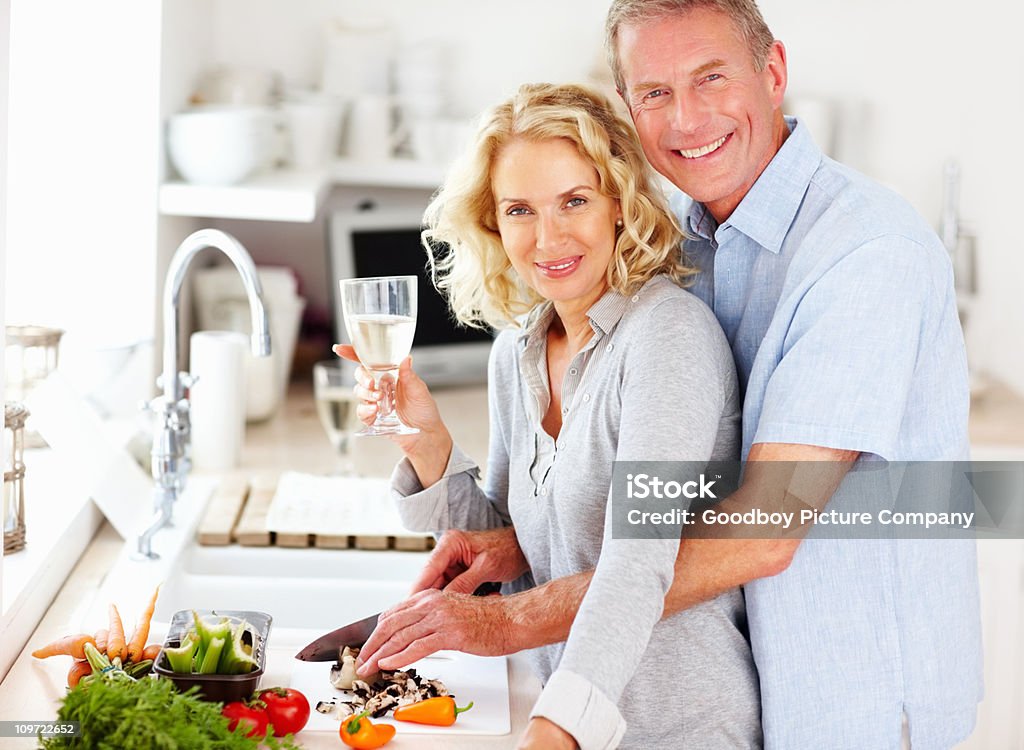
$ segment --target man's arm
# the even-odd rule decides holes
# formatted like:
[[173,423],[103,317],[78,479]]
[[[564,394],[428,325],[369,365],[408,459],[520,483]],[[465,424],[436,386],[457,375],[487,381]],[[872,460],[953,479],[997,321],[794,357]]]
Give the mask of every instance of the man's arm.
[[[442,590],[422,591],[387,614],[367,645],[368,672],[379,666],[394,670],[443,648],[482,654],[505,654],[565,641],[590,582],[593,570],[553,580],[524,592],[483,602]],[[785,536],[781,534],[773,538],[684,537],[677,557],[674,580],[665,600],[664,618],[753,580],[779,574],[789,566],[802,538],[802,534]],[[794,503],[823,509],[860,453],[809,445],[765,443],[752,446],[742,487],[716,507],[736,513],[752,507],[792,507]],[[490,579],[477,574],[468,560],[469,575],[463,575],[461,591]],[[504,529],[505,542],[521,557],[513,532]],[[492,547],[491,564],[499,557]],[[441,560],[431,560],[435,566],[442,566]]]
[[[676,563],[674,581],[666,597],[663,617],[667,617],[755,579],[777,575],[789,567],[803,535],[773,538],[683,538]],[[748,460],[748,474],[741,488],[717,507],[732,512],[741,512],[751,507],[779,506],[793,500],[820,509],[828,502],[860,453],[806,445],[766,443],[753,445]],[[525,592],[507,597],[508,630],[511,641],[509,652],[565,641],[594,571],[587,571],[554,580]],[[784,482],[779,472],[758,471],[757,462],[787,462]]]

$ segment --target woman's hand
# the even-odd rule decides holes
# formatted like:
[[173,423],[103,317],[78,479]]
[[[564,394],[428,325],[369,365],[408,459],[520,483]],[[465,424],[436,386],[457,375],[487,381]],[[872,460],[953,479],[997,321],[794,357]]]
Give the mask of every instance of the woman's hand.
[[[397,397],[396,412],[403,423],[427,433],[437,432],[444,428],[436,403],[423,380],[412,370],[411,357],[407,357],[400,365],[396,393]],[[353,391],[361,403],[357,408],[357,417],[365,424],[370,425],[376,419],[379,401],[382,395],[374,380],[373,375],[360,364],[355,373],[357,384]],[[359,359],[350,345],[335,345],[333,349],[336,354],[344,358],[358,363]]]
[[577,750],[578,746],[573,737],[551,721],[542,717],[533,717],[529,722],[526,730],[516,746],[516,750]]
[[[451,452],[452,440],[441,418],[437,405],[424,381],[413,371],[411,357],[407,357],[400,365],[398,381],[396,388],[396,413],[403,424],[419,429],[420,433],[388,435],[402,450],[411,462],[425,488],[435,483],[442,475]],[[356,411],[357,418],[366,425],[371,425],[376,418],[382,394],[376,385],[372,374],[360,364],[355,373],[357,383],[353,390],[359,401]],[[334,345],[333,350],[338,356],[356,362],[360,361],[351,345]]]

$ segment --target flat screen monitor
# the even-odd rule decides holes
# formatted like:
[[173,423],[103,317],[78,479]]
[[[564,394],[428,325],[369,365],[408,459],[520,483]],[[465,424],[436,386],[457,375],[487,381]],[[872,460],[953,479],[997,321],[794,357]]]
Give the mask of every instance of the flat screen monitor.
[[328,240],[329,254],[330,290],[333,314],[334,333],[337,341],[349,343],[340,302],[339,279],[396,275],[414,275],[418,277],[417,325],[412,352],[416,373],[432,386],[486,383],[487,362],[493,338],[493,332],[458,325],[454,320],[445,299],[434,286],[430,276],[426,253],[420,241],[422,210],[369,209],[362,211],[338,211],[331,215]]

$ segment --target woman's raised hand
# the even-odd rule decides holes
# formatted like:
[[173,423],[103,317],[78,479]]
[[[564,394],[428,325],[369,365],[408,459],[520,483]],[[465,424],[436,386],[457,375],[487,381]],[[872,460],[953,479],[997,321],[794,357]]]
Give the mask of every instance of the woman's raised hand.
[[[412,369],[412,357],[407,357],[399,367],[395,409],[403,424],[419,429],[420,433],[388,435],[403,451],[413,464],[424,487],[428,487],[441,477],[451,451],[452,440],[441,417],[437,405],[426,384]],[[353,390],[359,401],[356,411],[357,418],[366,425],[372,424],[376,417],[379,403],[383,394],[376,386],[372,374],[361,365],[355,371],[356,384]],[[339,356],[355,362],[360,362],[352,346],[338,344],[332,350]]]

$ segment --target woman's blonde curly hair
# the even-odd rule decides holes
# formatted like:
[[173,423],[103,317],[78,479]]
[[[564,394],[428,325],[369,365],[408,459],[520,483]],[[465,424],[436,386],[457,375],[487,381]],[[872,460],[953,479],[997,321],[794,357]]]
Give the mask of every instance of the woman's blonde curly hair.
[[596,168],[601,193],[619,201],[624,225],[618,232],[606,280],[610,288],[629,295],[657,274],[665,274],[681,285],[697,271],[684,263],[680,245],[682,234],[647,163],[631,125],[616,115],[605,96],[579,85],[526,84],[511,99],[484,113],[473,144],[453,167],[425,213],[422,240],[427,249],[435,285],[447,297],[455,318],[464,325],[499,328],[518,325],[516,319],[543,300],[515,272],[502,246],[490,178],[497,155],[512,140],[539,141],[562,137],[576,145],[581,156]]

